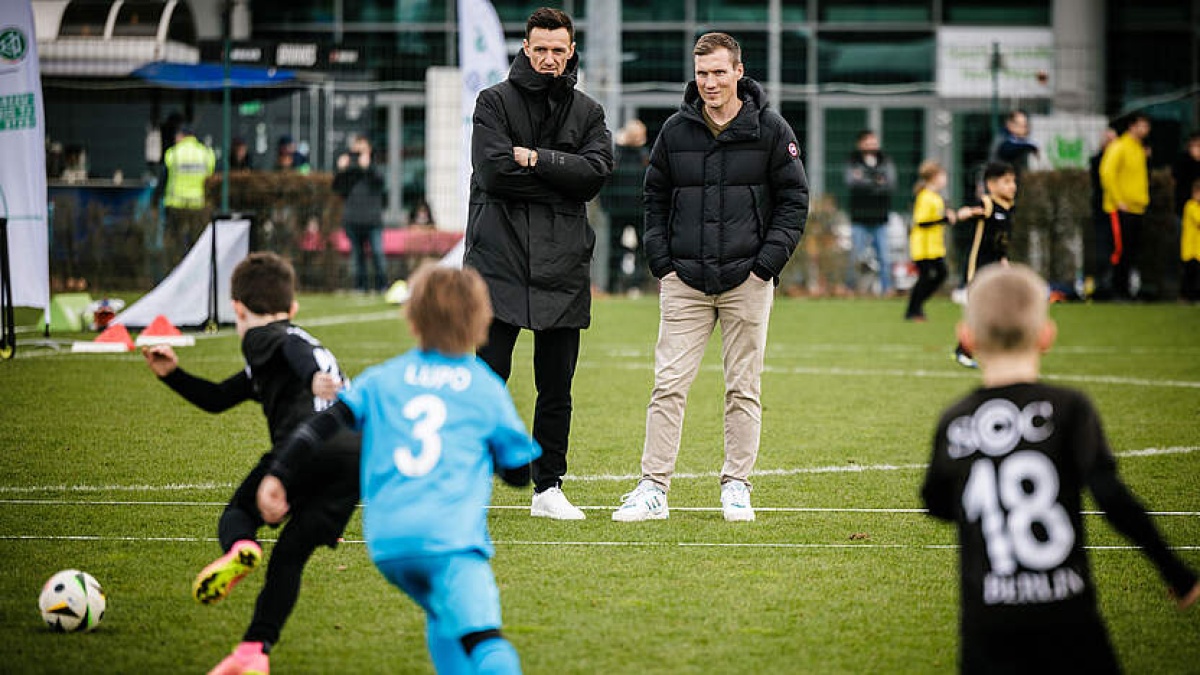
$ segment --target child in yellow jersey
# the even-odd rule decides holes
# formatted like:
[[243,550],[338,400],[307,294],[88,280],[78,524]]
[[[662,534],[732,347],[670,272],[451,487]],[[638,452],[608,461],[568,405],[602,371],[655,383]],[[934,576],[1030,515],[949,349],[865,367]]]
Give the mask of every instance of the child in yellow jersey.
[[1192,303],[1200,301],[1200,180],[1196,180],[1191,187],[1191,199],[1187,201],[1183,209],[1181,239],[1181,257],[1183,269],[1181,284],[1181,299]]
[[947,212],[941,192],[947,186],[947,173],[940,163],[934,160],[924,160],[918,170],[918,181],[915,187],[915,198],[912,228],[910,232],[910,255],[918,269],[918,279],[911,292],[905,319],[911,321],[922,322],[926,320],[923,310],[924,302],[937,291],[947,276],[947,267],[945,262],[946,250],[944,238],[944,227],[947,223],[954,224],[957,220],[975,215],[974,210],[967,207]]

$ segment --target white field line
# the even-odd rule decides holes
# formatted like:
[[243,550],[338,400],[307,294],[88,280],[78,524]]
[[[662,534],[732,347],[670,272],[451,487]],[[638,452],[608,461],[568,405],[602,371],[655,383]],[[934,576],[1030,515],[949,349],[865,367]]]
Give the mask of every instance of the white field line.
[[[226,506],[226,502],[149,501],[133,500],[126,501],[110,500],[23,499],[0,499],[0,505],[21,506],[156,506],[194,507],[217,508]],[[779,513],[847,513],[870,514],[924,514],[928,509],[916,508],[794,507],[761,507],[755,507],[756,512]],[[1200,517],[1200,511],[1150,511],[1148,515],[1159,517]],[[721,507],[671,507],[674,512],[722,512]],[[494,511],[527,511],[530,507],[523,505],[488,505],[487,509]],[[618,506],[577,505],[581,510],[604,511],[614,511]],[[1104,515],[1101,511],[1082,511],[1083,515],[1093,516]]]
[[[161,492],[198,491],[235,488],[237,483],[200,483],[196,484],[136,485],[103,485],[99,486],[79,485],[0,486],[0,494],[33,494],[45,492]],[[914,462],[913,464],[839,465],[816,467],[801,467],[786,469],[767,469],[755,471],[754,476],[780,476],[877,472],[910,471],[924,470],[928,464]],[[1174,446],[1162,448],[1149,448],[1125,451],[1115,453],[1118,458],[1137,458],[1169,455],[1192,454],[1200,451],[1200,446]],[[567,482],[616,482],[635,481],[641,478],[641,474],[605,474],[573,476],[569,474],[563,478]],[[711,479],[719,476],[718,472],[699,472],[695,473],[678,473],[673,476],[673,480]]]
[[[764,549],[894,549],[917,550],[958,550],[958,544],[884,544],[862,543],[801,543],[789,542],[767,543],[721,542],[606,541],[507,540],[498,540],[493,542],[496,546],[516,546],[549,547],[567,546],[578,547],[677,548]],[[213,543],[218,539],[210,537],[164,537],[77,535],[0,535],[0,541],[57,541],[179,543]],[[1140,551],[1139,547],[1130,545],[1090,546],[1083,547],[1088,550],[1111,551]],[[1174,551],[1198,551],[1200,546],[1195,545],[1170,546]],[[364,545],[365,540],[345,539],[339,543],[353,545]],[[274,542],[277,540],[263,538],[261,542]]]

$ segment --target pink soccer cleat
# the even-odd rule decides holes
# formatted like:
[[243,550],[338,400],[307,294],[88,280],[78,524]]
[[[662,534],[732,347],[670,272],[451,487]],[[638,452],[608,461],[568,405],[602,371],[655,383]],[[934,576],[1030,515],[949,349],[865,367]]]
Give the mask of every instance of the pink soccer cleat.
[[269,675],[269,656],[263,652],[263,642],[241,642],[233,652],[210,671],[208,675]]

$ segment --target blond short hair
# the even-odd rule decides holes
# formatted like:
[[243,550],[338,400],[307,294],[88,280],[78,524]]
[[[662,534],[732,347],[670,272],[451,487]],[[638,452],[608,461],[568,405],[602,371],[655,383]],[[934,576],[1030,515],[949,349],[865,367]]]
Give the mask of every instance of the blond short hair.
[[405,313],[422,349],[432,350],[451,355],[468,354],[487,341],[488,330],[493,314],[487,287],[481,276],[472,268],[457,269],[427,264],[417,270],[410,278],[410,297],[406,305]]
[[1048,287],[1045,281],[1028,266],[1017,264],[1006,266],[994,264],[981,269],[968,287],[968,300],[963,317],[975,338],[975,350],[981,352],[1018,352],[1036,347],[1040,333],[1048,318]]

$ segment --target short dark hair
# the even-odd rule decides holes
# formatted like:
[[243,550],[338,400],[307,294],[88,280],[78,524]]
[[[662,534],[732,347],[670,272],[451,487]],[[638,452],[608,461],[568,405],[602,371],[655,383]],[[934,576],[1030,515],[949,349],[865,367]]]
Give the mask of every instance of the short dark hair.
[[1006,117],[1006,122],[1011,122],[1016,120],[1019,116],[1023,116],[1028,117],[1028,113],[1024,110],[1019,108],[1009,111]]
[[1191,132],[1187,138],[1187,143],[1200,142],[1200,131]]
[[530,37],[532,30],[536,28],[553,31],[562,28],[567,30],[571,41],[574,42],[574,30],[571,18],[564,12],[558,9],[545,7],[541,7],[532,13],[526,23],[526,40]]
[[264,315],[290,311],[295,296],[295,272],[290,262],[275,253],[267,252],[256,252],[249,255],[236,266],[232,275],[230,288],[232,299],[242,303],[251,312]]
[[725,33],[711,32],[698,37],[693,50],[693,55],[702,56],[710,54],[721,48],[729,51],[733,65],[741,64],[741,49],[739,43],[731,36]]
[[1193,193],[1200,190],[1200,178],[1199,178],[1192,182],[1191,189]]
[[983,176],[985,182],[1010,174],[1015,176],[1016,172],[1014,166],[1008,162],[998,161],[988,162],[985,168]]
[[855,143],[856,145],[860,143],[865,139],[869,137],[878,135],[872,130],[868,129],[864,129],[859,132],[856,136]]

